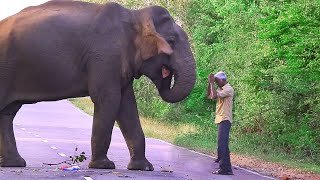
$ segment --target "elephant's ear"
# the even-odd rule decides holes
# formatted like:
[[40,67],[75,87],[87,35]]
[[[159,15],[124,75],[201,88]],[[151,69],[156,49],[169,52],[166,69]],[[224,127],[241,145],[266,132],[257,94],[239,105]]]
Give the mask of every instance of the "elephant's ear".
[[137,40],[136,45],[142,59],[145,60],[150,58],[161,53],[164,53],[170,55],[174,52],[173,51],[171,47],[163,37],[158,33],[156,31],[152,20],[148,19],[146,20],[142,20],[142,26],[140,30],[139,37]]

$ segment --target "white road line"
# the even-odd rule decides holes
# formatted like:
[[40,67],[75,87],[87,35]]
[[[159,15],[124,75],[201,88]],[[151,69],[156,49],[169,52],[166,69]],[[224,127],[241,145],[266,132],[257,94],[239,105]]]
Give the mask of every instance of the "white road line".
[[[54,146],[50,146],[51,149],[57,150],[58,148]],[[65,157],[67,156],[63,153],[58,153],[60,156]],[[87,180],[94,180],[90,177],[83,177]],[[48,140],[43,139],[42,142],[47,143],[48,143]],[[33,135],[36,137],[40,137],[41,136],[37,134]],[[27,129],[23,128],[20,128],[20,129],[25,131]],[[15,124],[16,126],[20,126],[22,124]],[[29,132],[26,133],[32,134],[33,133],[29,131]],[[79,109],[77,110],[81,112],[81,110],[80,111]],[[84,113],[84,112],[81,113],[85,114]],[[77,109],[76,107],[75,109]]]
[[58,149],[58,148],[54,146],[50,146],[50,148],[55,149],[55,150]]
[[275,180],[276,179],[271,177],[265,176],[263,175],[253,171],[246,169],[243,168],[238,166],[233,165],[233,166],[245,171],[249,172],[256,175],[266,178]]
[[60,156],[65,157],[67,156],[63,153],[58,153]]
[[84,177],[85,180],[94,180],[90,177]]
[[71,104],[73,103],[69,101],[69,100],[66,101],[75,109],[82,114],[92,119],[93,117],[90,115],[84,112],[84,111],[77,107],[73,104]]

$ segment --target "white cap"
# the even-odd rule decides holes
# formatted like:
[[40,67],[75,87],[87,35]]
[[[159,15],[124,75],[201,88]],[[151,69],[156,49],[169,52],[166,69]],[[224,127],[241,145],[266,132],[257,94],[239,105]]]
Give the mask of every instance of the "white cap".
[[226,80],[227,78],[226,74],[224,73],[226,72],[220,71],[214,75],[214,77],[222,80]]

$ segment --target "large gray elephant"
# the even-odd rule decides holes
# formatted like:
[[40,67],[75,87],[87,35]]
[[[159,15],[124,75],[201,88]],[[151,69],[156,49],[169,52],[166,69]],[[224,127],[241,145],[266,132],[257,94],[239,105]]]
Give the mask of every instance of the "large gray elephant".
[[127,168],[131,170],[153,170],[153,165],[145,158],[145,139],[139,119],[133,88],[133,80],[143,75],[151,79],[156,86],[162,99],[167,102],[172,103],[179,102],[189,95],[195,83],[195,64],[186,33],[174,21],[166,9],[158,6],[153,6],[138,10],[129,10],[115,3],[108,3],[104,5],[73,1],[52,1],[41,5],[27,8],[12,16],[0,21],[0,167],[25,167],[27,162],[18,154],[13,129],[13,120],[16,114],[23,104],[30,104],[42,101],[53,101],[68,98],[90,96],[94,104],[94,112],[91,142],[92,158],[89,167],[111,169],[115,168],[115,164],[107,158],[106,152],[109,148],[113,126],[116,120],[125,138],[131,158]]

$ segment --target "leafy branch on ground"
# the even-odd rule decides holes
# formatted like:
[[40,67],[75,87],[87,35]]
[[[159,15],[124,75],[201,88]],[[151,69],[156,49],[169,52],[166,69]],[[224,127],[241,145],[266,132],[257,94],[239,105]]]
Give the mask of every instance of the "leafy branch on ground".
[[[72,164],[74,164],[82,162],[88,158],[85,156],[85,152],[81,152],[79,155],[69,156],[70,160],[71,160]],[[76,146],[75,151],[76,153],[78,149],[78,148]]]
[[50,166],[64,164],[74,165],[82,162],[86,160],[87,158],[85,154],[85,152],[81,152],[80,154],[77,154],[78,148],[76,145],[75,151],[73,156],[69,156],[69,159],[68,160],[57,163],[43,163],[44,165],[48,165]]

